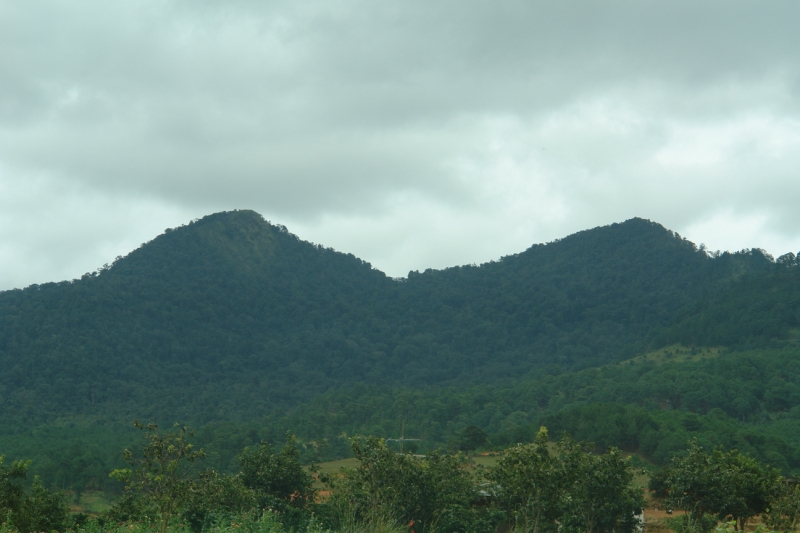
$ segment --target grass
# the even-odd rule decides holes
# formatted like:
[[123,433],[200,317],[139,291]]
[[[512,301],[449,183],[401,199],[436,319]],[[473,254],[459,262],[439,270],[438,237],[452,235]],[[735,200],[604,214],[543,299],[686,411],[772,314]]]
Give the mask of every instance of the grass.
[[[354,468],[358,466],[358,460],[355,458],[347,458],[338,460],[319,463],[319,473],[329,475],[338,473],[344,468]],[[322,482],[315,478],[313,486],[316,490],[324,491],[324,495],[329,494],[326,490],[325,486]]]
[[108,510],[112,507],[112,502],[107,498],[106,494],[100,491],[87,491],[80,494],[77,499],[72,492],[73,500],[70,506],[71,513],[85,513],[91,515],[96,515],[104,512]]
[[475,465],[479,465],[485,467],[494,467],[502,459],[502,455],[498,453],[490,453],[486,455],[478,454],[471,457],[470,458]]
[[645,362],[651,362],[659,365],[669,363],[693,361],[697,361],[714,358],[718,357],[724,353],[724,348],[716,347],[687,347],[680,344],[673,344],[645,354],[637,356],[629,360],[618,363],[622,365]]
[[318,464],[320,468],[320,473],[328,474],[335,473],[339,472],[342,468],[354,468],[358,466],[358,460],[355,458],[348,458],[334,461],[330,461]]

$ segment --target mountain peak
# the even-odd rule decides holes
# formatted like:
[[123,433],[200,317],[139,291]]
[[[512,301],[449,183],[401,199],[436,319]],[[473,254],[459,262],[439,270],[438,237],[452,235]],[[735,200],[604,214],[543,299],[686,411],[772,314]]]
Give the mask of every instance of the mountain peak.
[[285,227],[271,225],[260,214],[250,210],[237,210],[212,214],[175,228],[170,228],[154,239],[144,244],[114,265],[113,271],[123,274],[144,270],[172,271],[185,268],[197,274],[199,270],[241,268],[248,270],[255,266],[261,266],[274,259],[279,240],[284,240],[290,236]]

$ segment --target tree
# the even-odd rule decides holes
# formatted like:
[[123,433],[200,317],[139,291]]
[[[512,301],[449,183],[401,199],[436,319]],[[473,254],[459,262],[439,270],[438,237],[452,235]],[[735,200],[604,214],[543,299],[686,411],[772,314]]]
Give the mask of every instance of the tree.
[[494,487],[500,507],[506,511],[519,529],[536,533],[556,530],[556,521],[560,515],[560,502],[563,490],[563,479],[560,474],[556,457],[550,452],[547,428],[541,427],[532,443],[524,445],[519,444],[507,450],[503,457],[495,467],[491,469],[487,477]]
[[635,515],[641,512],[644,502],[641,490],[632,487],[633,469],[618,449],[611,448],[605,455],[595,455],[585,450],[590,447],[577,442],[566,436],[557,444],[558,454],[551,454],[547,429],[542,426],[531,444],[517,446],[508,450],[502,460],[490,472],[488,478],[494,482],[499,503],[509,514],[519,530],[535,532],[557,531],[594,533],[605,532],[631,533],[636,526]]
[[641,513],[645,503],[642,490],[632,485],[633,477],[633,469],[617,448],[611,448],[606,454],[597,455],[583,451],[581,444],[566,438],[559,442],[560,475],[565,485],[560,519],[562,532],[587,533],[612,532],[623,533],[633,533],[639,524],[635,516]]
[[19,532],[37,532],[62,530],[66,524],[69,512],[61,494],[52,492],[44,487],[37,475],[23,502],[22,511],[17,517],[15,524]]
[[54,493],[45,488],[38,477],[35,477],[30,490],[26,493],[21,483],[26,477],[31,461],[13,461],[10,466],[4,465],[4,456],[0,456],[0,512],[3,520],[9,519],[14,528],[23,533],[59,530],[65,526],[68,515],[68,510],[60,493]]
[[258,508],[254,491],[244,486],[241,474],[233,475],[221,474],[211,469],[199,473],[196,483],[196,488],[193,492],[191,500],[187,503],[183,511],[183,516],[193,532],[199,532],[212,526],[210,522],[224,516],[238,515],[243,512]]
[[423,457],[396,453],[389,449],[383,440],[373,437],[357,438],[351,440],[352,451],[359,462],[358,468],[345,470],[336,483],[331,505],[340,512],[340,521],[365,523],[372,529],[378,529],[377,523],[393,522],[401,525],[413,522],[415,531],[431,531],[436,525],[441,530],[476,533],[483,531],[494,531],[496,524],[487,513],[469,507],[476,496],[476,480],[469,471],[467,459],[462,455],[452,455],[434,451]]
[[488,435],[479,427],[475,425],[471,425],[464,428],[458,436],[457,441],[458,449],[468,452],[473,451],[487,444],[488,440]]
[[772,503],[768,512],[765,517],[765,522],[771,529],[785,532],[796,531],[800,523],[800,489],[796,482],[788,483],[784,482],[782,489],[777,497]]
[[[156,514],[159,530],[164,533],[175,515],[190,499],[197,486],[192,465],[197,460],[206,456],[203,450],[194,450],[194,445],[187,441],[194,434],[176,423],[177,432],[159,433],[157,424],[144,425],[134,420],[134,426],[143,432],[147,443],[139,456],[126,449],[124,453],[124,459],[132,468],[113,471],[110,476],[126,483],[125,491],[140,503],[145,510],[151,510]],[[131,502],[130,498],[122,501]]]
[[749,519],[762,514],[769,510],[772,501],[778,498],[782,484],[782,479],[778,470],[760,464],[754,459],[734,450],[724,453],[717,448],[713,453],[715,462],[722,464],[727,496],[723,501],[723,505],[717,510],[718,517],[722,520],[730,517],[736,520],[738,531],[744,531]]
[[10,514],[12,517],[20,512],[23,504],[25,495],[24,490],[20,482],[25,479],[28,469],[30,465],[30,461],[15,461],[8,465],[5,464],[5,456],[0,456],[0,512],[4,518]]
[[690,443],[686,456],[673,458],[672,462],[655,479],[657,483],[651,483],[651,488],[656,489],[658,495],[664,495],[667,506],[686,510],[688,514],[689,525],[691,529],[701,528],[705,514],[715,514],[725,497],[725,488],[719,470],[719,466],[714,464],[710,455],[699,446],[693,439]]
[[351,449],[359,463],[357,468],[343,470],[341,479],[334,481],[335,492],[331,502],[336,509],[340,511],[340,519],[345,521],[370,522],[377,520],[390,520],[407,523],[416,518],[422,502],[422,496],[420,488],[421,474],[418,461],[410,454],[399,454],[389,449],[384,440],[374,437],[356,437],[351,440]]
[[688,511],[691,527],[700,528],[706,514],[715,515],[719,520],[734,519],[738,530],[743,531],[748,520],[767,511],[772,501],[780,494],[781,478],[779,472],[773,468],[761,466],[758,462],[736,450],[725,452],[720,448],[716,448],[710,453],[706,452],[694,440],[689,442],[689,448],[685,457],[677,457],[655,478],[656,482],[650,486],[659,489],[660,494],[666,497],[667,504]]
[[296,438],[287,432],[285,445],[277,452],[272,445],[263,441],[257,449],[245,449],[239,457],[242,485],[253,491],[260,507],[283,510],[289,507],[302,508],[314,501],[316,491],[313,487],[313,466],[311,471],[305,469],[299,460],[300,454],[296,444]]

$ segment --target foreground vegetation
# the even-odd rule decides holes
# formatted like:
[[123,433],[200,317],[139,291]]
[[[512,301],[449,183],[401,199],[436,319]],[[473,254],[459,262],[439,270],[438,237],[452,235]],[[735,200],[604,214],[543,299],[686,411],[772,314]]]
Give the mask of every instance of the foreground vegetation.
[[[3,533],[31,533],[43,531],[201,533],[356,532],[492,533],[499,530],[551,533],[633,533],[639,530],[645,501],[643,489],[632,484],[636,470],[616,447],[598,455],[593,448],[565,436],[553,444],[542,426],[531,442],[507,448],[492,467],[478,467],[464,455],[434,451],[425,455],[393,452],[382,438],[360,437],[350,440],[357,466],[323,474],[315,465],[303,467],[294,436],[288,435],[282,448],[264,442],[244,450],[238,457],[239,471],[231,475],[200,467],[206,452],[190,443],[192,433],[182,426],[164,433],[154,424],[136,426],[146,441],[138,452],[124,451],[127,467],[115,470],[109,475],[125,484],[123,495],[109,511],[96,516],[70,515],[60,494],[51,492],[35,479],[28,489],[22,483],[29,463],[0,464],[0,522]],[[761,515],[765,524],[779,531],[795,531],[800,523],[800,491],[774,470],[735,450],[706,450],[693,441],[685,452],[652,476],[650,487],[663,506],[688,511],[672,525],[683,533],[704,533],[717,526],[743,531],[751,518]],[[486,436],[473,431],[472,438],[479,441]]]

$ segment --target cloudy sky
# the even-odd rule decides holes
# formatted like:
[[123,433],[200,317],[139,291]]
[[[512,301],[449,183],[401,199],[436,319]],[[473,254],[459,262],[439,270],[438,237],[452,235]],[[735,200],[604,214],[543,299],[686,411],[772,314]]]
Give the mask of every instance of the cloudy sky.
[[774,255],[800,250],[800,112],[800,4],[795,0],[761,2],[733,0],[436,1],[362,2],[351,0],[248,1],[244,0],[0,1],[0,289],[81,276],[170,228],[216,211],[249,207],[307,240],[356,254],[394,277],[412,270],[484,262],[581,230],[638,216],[654,220],[713,250],[762,247]]

